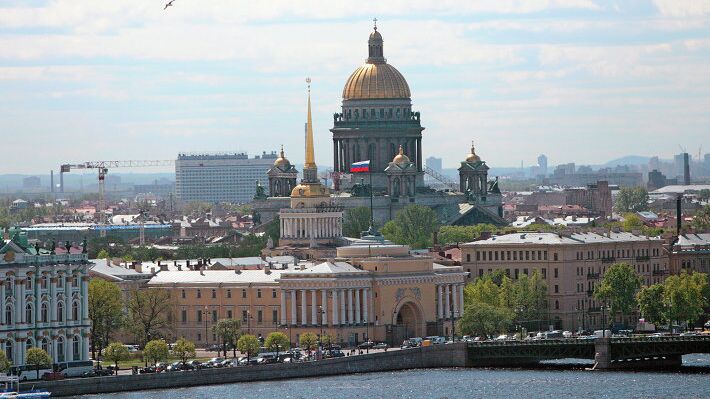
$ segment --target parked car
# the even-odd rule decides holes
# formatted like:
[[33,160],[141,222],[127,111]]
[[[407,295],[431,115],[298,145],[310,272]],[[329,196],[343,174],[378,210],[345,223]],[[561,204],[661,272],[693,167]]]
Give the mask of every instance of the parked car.
[[233,367],[233,359],[227,359],[218,364],[220,365],[214,367]]
[[170,364],[163,362],[159,362],[161,363],[157,363],[155,367],[156,367],[156,372],[162,372],[166,371],[166,370],[169,365]]
[[139,370],[139,374],[148,374],[155,373],[157,372],[155,367],[153,366],[147,366],[149,367],[144,367]]
[[222,361],[223,363],[225,359],[220,357],[216,357],[212,358],[208,361],[206,363],[211,365],[213,367],[217,367],[215,368],[222,367]]
[[171,372],[175,371],[179,371],[183,370],[183,366],[182,362],[178,361],[176,362],[174,362],[167,367],[166,370],[166,371]]
[[222,350],[222,346],[217,344],[213,344],[208,346],[207,350],[213,352],[218,352]]
[[368,349],[373,347],[375,343],[371,341],[367,341],[359,344],[357,346],[358,349]]
[[383,341],[372,346],[372,349],[387,349],[388,347],[389,346],[385,343]]

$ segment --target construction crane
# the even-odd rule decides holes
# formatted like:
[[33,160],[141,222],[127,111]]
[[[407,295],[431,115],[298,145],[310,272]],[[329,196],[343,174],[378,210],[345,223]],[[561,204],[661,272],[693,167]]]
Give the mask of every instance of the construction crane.
[[451,179],[447,177],[428,166],[424,165],[423,169],[424,173],[430,176],[436,180],[451,191],[459,191],[459,185]]
[[[98,215],[98,220],[99,224],[104,224],[106,220],[104,215],[105,207],[105,177],[110,168],[156,167],[169,166],[174,165],[175,160],[128,160],[126,161],[91,161],[75,164],[62,164],[60,167],[60,192],[64,192],[63,174],[75,169],[96,169],[98,172],[98,183],[99,197],[97,209]],[[102,237],[106,237],[106,229],[101,229],[100,234]]]

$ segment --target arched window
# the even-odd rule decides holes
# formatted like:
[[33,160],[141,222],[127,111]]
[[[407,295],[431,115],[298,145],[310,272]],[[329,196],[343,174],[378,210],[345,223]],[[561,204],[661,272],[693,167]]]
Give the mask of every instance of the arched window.
[[72,306],[72,320],[79,320],[79,305],[78,301],[73,301]]
[[49,319],[49,310],[48,308],[49,306],[47,302],[43,302],[41,305],[41,322],[43,323],[47,323]]
[[31,337],[26,340],[26,350],[28,350],[34,347],[34,342]]
[[56,356],[57,362],[61,362],[65,361],[65,345],[64,338],[60,336],[57,340],[57,352]]
[[11,305],[9,304],[7,304],[5,310],[5,324],[9,325],[13,324],[13,309]]
[[61,301],[57,303],[57,321],[62,322],[64,321],[64,305]]
[[57,278],[57,288],[63,288],[64,286],[64,276],[62,275],[58,275]]
[[73,360],[80,360],[80,351],[79,346],[80,348],[79,338],[78,336],[74,336],[72,340],[72,344]]
[[43,276],[41,279],[41,289],[47,289],[49,285],[49,278],[47,275],[43,275]]
[[26,314],[25,312],[26,323],[30,323],[30,324],[34,323],[34,318],[33,307],[32,303],[27,303],[25,310]]
[[13,359],[13,351],[14,353],[13,343],[11,340],[7,340],[5,345],[5,349],[6,355],[9,361],[12,361]]
[[48,339],[47,338],[43,338],[41,342],[41,349],[48,353],[50,352],[49,343]]
[[33,289],[33,283],[34,275],[30,274],[28,274],[25,281],[25,285],[27,290],[30,291]]
[[14,286],[13,281],[11,277],[7,277],[5,280],[5,285],[6,295],[9,296],[13,296],[14,294],[13,290]]

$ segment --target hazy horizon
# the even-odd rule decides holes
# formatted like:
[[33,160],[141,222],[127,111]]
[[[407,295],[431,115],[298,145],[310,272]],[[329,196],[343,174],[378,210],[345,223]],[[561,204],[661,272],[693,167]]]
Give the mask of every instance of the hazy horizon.
[[[520,1],[365,1],[353,4],[320,1],[258,2],[176,0],[166,11],[162,1],[129,0],[117,2],[0,0],[0,136],[5,138],[0,173],[44,174],[62,164],[92,160],[174,159],[179,152],[210,151],[245,151],[253,155],[283,146],[293,163],[302,163],[306,100],[305,77],[312,77],[316,161],[324,167],[332,166],[331,115],[339,111],[342,88],[349,74],[366,59],[366,42],[375,16],[384,39],[384,56],[406,77],[412,92],[413,110],[422,114],[424,156],[444,157],[444,168],[451,168],[464,158],[473,139],[480,156],[494,167],[533,165],[541,152],[553,163],[600,164],[629,154],[670,158],[684,147],[695,158],[710,125],[710,0],[603,1],[579,0]],[[153,173],[167,169],[125,169],[121,173]]]

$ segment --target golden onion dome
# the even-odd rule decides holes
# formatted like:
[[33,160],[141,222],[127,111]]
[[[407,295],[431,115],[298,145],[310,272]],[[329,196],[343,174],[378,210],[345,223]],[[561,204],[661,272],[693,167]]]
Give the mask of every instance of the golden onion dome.
[[290,166],[290,162],[289,161],[285,156],[285,154],[282,145],[279,157],[274,161],[274,166],[276,166],[282,168],[286,168]]
[[469,163],[481,162],[481,158],[475,152],[475,148],[472,142],[471,150],[469,154],[467,156],[465,161]]
[[306,197],[318,197],[329,196],[328,189],[321,184],[317,183],[310,184],[300,183],[293,188],[291,194],[291,198]]
[[405,79],[399,71],[391,65],[387,64],[386,60],[383,54],[383,44],[382,35],[375,29],[370,35],[368,41],[369,56],[365,64],[356,69],[349,77],[343,89],[343,100],[374,99],[410,99],[411,95],[409,87]]
[[401,144],[399,147],[399,151],[398,155],[395,156],[392,162],[398,165],[406,164],[410,163],[410,159],[403,153],[403,148]]

